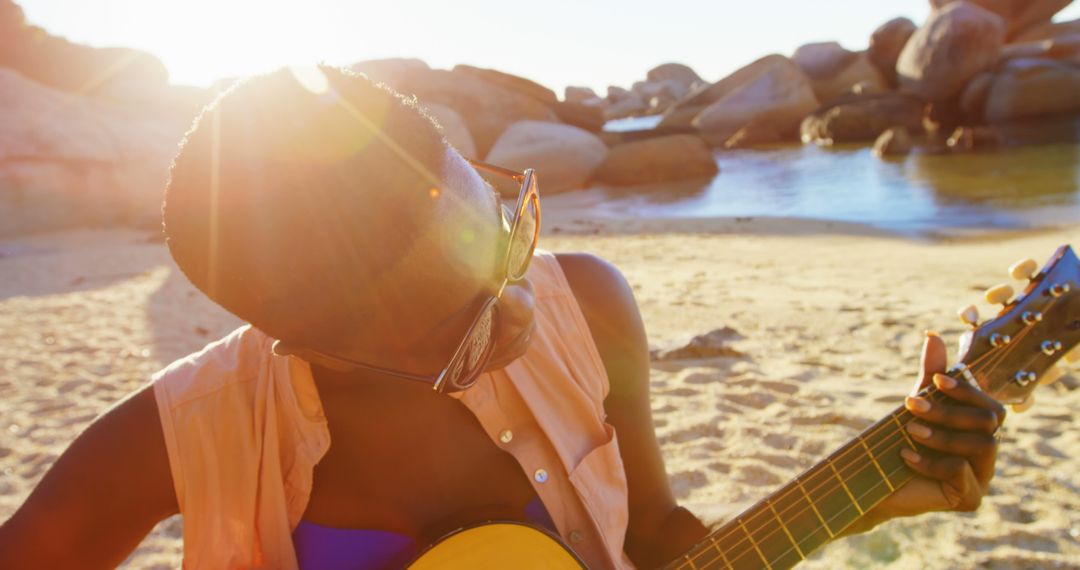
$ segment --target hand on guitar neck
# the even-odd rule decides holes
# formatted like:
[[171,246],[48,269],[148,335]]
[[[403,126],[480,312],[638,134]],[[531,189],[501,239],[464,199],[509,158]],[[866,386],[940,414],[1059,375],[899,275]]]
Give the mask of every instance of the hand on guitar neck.
[[[908,466],[919,475],[908,482],[847,529],[843,535],[864,532],[888,519],[935,511],[973,511],[980,505],[982,497],[988,492],[997,453],[997,441],[994,435],[1005,420],[1005,407],[967,382],[945,375],[947,352],[945,344],[936,333],[928,332],[923,346],[920,378],[911,395],[905,400],[905,408],[919,420],[906,427],[910,437],[928,450],[920,453],[904,448],[901,454]],[[920,394],[932,386],[948,399],[932,399]]]

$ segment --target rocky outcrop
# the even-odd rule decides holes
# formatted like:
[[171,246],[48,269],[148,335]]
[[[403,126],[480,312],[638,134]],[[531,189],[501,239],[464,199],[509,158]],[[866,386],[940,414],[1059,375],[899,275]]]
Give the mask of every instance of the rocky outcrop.
[[[592,174],[608,153],[608,147],[592,133],[573,126],[535,121],[523,121],[512,124],[499,138],[486,157],[485,161],[518,170],[533,168],[540,174],[540,184],[544,193],[548,194],[586,187]],[[505,189],[515,193],[517,188]]]
[[1024,31],[1011,41],[1020,42],[1035,41],[1049,39],[1076,34],[1080,34],[1080,19],[1068,21],[1040,24]]
[[429,115],[433,117],[440,126],[448,143],[456,149],[462,156],[472,159],[478,159],[475,144],[466,124],[459,114],[449,107],[437,104],[431,104],[425,107]]
[[987,122],[1008,122],[1055,114],[1080,112],[1080,63],[1040,59],[1019,59],[1009,61],[994,78],[986,96],[984,115]]
[[[996,14],[1003,19],[1007,26],[1007,33],[1009,37],[1014,37],[1019,33],[1032,27],[1052,21],[1053,16],[1070,4],[1073,0],[966,0]],[[936,9],[945,7],[960,0],[930,0],[931,5]]]
[[595,91],[588,87],[567,86],[564,91],[564,99],[566,102],[579,103],[585,103],[589,101],[601,99]]
[[563,122],[595,133],[601,131],[605,122],[604,113],[604,106],[594,103],[582,103],[566,101],[558,101],[551,108],[559,119]]
[[865,98],[854,98],[830,107],[826,107],[808,116],[801,124],[801,137],[804,142],[827,146],[838,143],[871,142],[878,138],[883,132],[892,127],[902,127],[910,132],[921,132],[924,103],[917,98],[895,93],[889,93]]
[[692,69],[688,66],[678,63],[665,63],[653,68],[647,72],[646,77],[648,81],[657,83],[669,80],[675,81],[682,85],[687,91],[696,84],[705,83],[703,79]]
[[87,97],[78,97],[32,82],[15,71],[0,70],[0,152],[0,234],[6,235],[92,225],[97,226],[122,224],[154,227],[160,225],[160,205],[170,162],[189,122],[175,119],[146,120],[132,117],[131,113]]
[[556,94],[551,90],[533,81],[508,73],[492,69],[480,68],[468,65],[455,65],[452,71],[456,73],[475,76],[501,87],[532,98],[542,103],[550,105],[555,103],[557,99]]
[[861,89],[873,92],[885,91],[886,82],[883,76],[871,62],[866,54],[854,52],[844,49],[838,42],[824,42],[804,45],[797,49],[791,58],[810,80],[817,99],[823,103],[827,103],[851,92],[854,85],[862,85]]
[[918,27],[910,19],[901,17],[889,21],[883,24],[874,31],[871,36],[867,53],[870,60],[880,71],[891,86],[896,86],[898,81],[896,67],[901,51]]
[[372,80],[376,82],[384,83],[397,90],[408,74],[430,71],[430,67],[422,60],[414,58],[387,58],[383,59],[366,60],[352,64],[349,69],[364,74]]
[[707,142],[715,146],[722,145],[741,128],[752,122],[762,125],[769,125],[778,132],[788,134],[794,139],[801,120],[819,106],[808,78],[790,59],[784,58],[774,60],[754,78],[739,86],[701,111],[692,123],[700,129]]
[[607,99],[608,104],[604,109],[604,114],[605,120],[614,120],[641,115],[648,111],[648,105],[638,93],[618,88],[613,88],[609,87]]
[[712,152],[701,138],[694,135],[685,134],[661,137],[618,145],[611,149],[594,174],[594,182],[616,186],[642,185],[681,180],[708,178],[716,175],[719,170]]
[[485,155],[499,137],[511,124],[522,121],[539,121],[558,122],[555,113],[548,105],[534,98],[490,81],[480,74],[469,71],[426,70],[408,73],[402,77],[399,90],[407,95],[415,95],[423,105],[440,104],[450,107],[461,115],[473,137],[478,154]]
[[660,125],[674,128],[690,126],[699,113],[711,104],[719,100],[748,83],[753,82],[775,65],[789,60],[783,55],[773,54],[758,59],[713,84],[703,84],[693,89],[684,97],[667,110]]
[[965,1],[959,1],[934,11],[926,22],[912,36],[900,54],[897,66],[900,86],[905,90],[931,102],[946,101],[958,95],[969,80],[979,73],[992,67],[998,60],[1005,38],[1005,24],[998,15]]

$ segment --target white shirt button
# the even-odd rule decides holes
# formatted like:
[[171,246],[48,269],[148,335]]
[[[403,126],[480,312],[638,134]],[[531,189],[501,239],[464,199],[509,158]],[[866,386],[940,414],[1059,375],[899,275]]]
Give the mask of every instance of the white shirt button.
[[548,472],[544,469],[537,469],[534,473],[534,480],[539,483],[545,483],[548,479]]
[[503,429],[499,434],[499,440],[504,444],[508,444],[512,441],[514,436],[512,431],[508,429]]
[[585,538],[582,532],[578,530],[574,530],[570,532],[569,537],[571,543],[579,543]]

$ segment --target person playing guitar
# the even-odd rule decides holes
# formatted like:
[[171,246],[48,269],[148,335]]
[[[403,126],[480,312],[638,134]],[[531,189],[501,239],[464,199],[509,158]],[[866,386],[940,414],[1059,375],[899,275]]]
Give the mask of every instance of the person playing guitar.
[[[444,534],[485,521],[528,522],[560,538],[580,562],[594,568],[657,567],[677,559],[709,534],[708,528],[674,500],[650,417],[648,343],[631,287],[616,268],[595,256],[538,251],[541,173],[512,171],[468,161],[446,143],[438,127],[414,101],[339,68],[319,67],[314,83],[285,70],[241,81],[201,113],[174,162],[163,209],[168,246],[178,266],[198,289],[249,324],[170,366],[95,421],[64,452],[18,511],[0,527],[0,568],[93,568],[118,566],[159,520],[180,513],[184,524],[184,565],[188,568],[401,568]],[[947,376],[942,339],[927,337],[919,381],[947,397],[909,397],[905,438],[919,445],[889,451],[915,475],[843,528],[829,528],[828,539],[867,530],[890,518],[944,510],[977,509],[993,475],[1003,406],[961,378]],[[520,190],[512,208],[504,207],[482,174],[511,180]]]

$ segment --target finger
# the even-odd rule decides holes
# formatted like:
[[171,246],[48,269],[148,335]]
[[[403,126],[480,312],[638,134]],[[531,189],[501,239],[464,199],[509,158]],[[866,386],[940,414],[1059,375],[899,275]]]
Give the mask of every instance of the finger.
[[941,337],[935,331],[926,331],[920,361],[920,372],[918,380],[912,394],[916,394],[925,387],[930,385],[933,374],[946,371],[947,362],[947,349]]
[[954,400],[993,412],[997,420],[997,425],[1001,425],[1004,420],[1006,413],[1004,406],[971,384],[959,381],[954,378],[940,374],[933,374],[933,381],[936,387],[942,392]]
[[928,478],[937,480],[942,483],[942,489],[949,508],[956,510],[974,511],[981,503],[984,488],[979,485],[971,466],[969,462],[960,457],[950,456],[936,458],[921,454],[906,448],[901,451],[901,455],[907,465],[916,472]]
[[956,431],[937,426],[932,427],[920,422],[911,422],[905,427],[914,440],[928,448],[945,454],[966,457],[976,457],[993,453],[997,445],[997,441],[991,434],[966,431]]
[[908,397],[905,401],[905,406],[911,414],[930,424],[935,424],[944,428],[959,431],[973,431],[989,434],[993,434],[999,427],[998,416],[992,411],[984,408],[962,405],[951,404],[948,400],[937,402],[921,397]]

